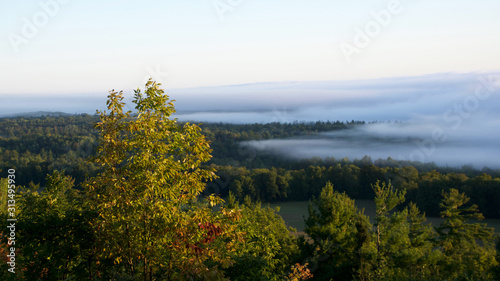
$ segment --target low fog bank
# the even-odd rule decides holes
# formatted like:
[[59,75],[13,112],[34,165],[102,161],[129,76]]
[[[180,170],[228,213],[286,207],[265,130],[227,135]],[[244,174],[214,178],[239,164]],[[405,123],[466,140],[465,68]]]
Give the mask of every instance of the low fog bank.
[[417,122],[399,123],[383,123],[362,125],[354,129],[329,132],[300,138],[266,140],[244,142],[242,146],[249,146],[262,153],[274,153],[291,158],[332,157],[339,159],[346,157],[352,160],[369,156],[374,160],[392,158],[398,160],[420,161],[424,163],[433,162],[440,166],[459,167],[467,164],[479,169],[486,167],[498,169],[500,165],[500,139],[499,120],[486,120],[479,122],[472,120],[465,121],[458,127],[436,120],[434,124]]
[[[500,103],[500,73],[469,73],[463,74],[443,73],[430,75],[363,80],[302,82],[276,82],[183,89],[165,89],[170,98],[174,100],[177,113],[173,116],[183,121],[240,123],[268,123],[273,122],[290,123],[296,121],[333,121],[342,120],[382,121],[393,120],[405,121],[440,116],[448,119],[463,118],[470,113],[481,112],[494,117],[500,115],[498,110]],[[4,103],[0,104],[0,115],[24,112],[45,111],[60,111],[68,113],[85,113],[94,114],[96,109],[104,110],[109,88],[100,93],[63,95],[16,95],[0,94]],[[133,89],[123,89],[125,94],[126,110],[133,110]]]
[[448,73],[422,76],[348,81],[297,82],[262,83],[242,85],[192,89],[173,90],[168,93],[176,100],[177,116],[180,120],[212,122],[245,123],[267,123],[274,122],[289,123],[295,121],[333,121],[342,120],[385,121],[392,120],[407,121],[429,117],[435,119],[435,117],[450,119],[467,118],[470,113],[481,112],[494,117],[499,116],[500,94],[500,73],[481,74],[477,73],[459,74]]

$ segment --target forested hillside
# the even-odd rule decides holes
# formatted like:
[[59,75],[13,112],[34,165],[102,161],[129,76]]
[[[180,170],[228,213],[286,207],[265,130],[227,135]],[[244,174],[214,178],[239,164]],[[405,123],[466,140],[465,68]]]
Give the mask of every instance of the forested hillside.
[[[500,218],[500,210],[497,206],[500,201],[500,171],[489,169],[478,170],[467,166],[460,168],[440,167],[432,163],[424,163],[394,160],[390,158],[373,160],[369,157],[354,159],[319,158],[296,160],[258,151],[253,147],[244,144],[244,141],[300,136],[336,130],[343,130],[364,125],[361,121],[340,122],[325,122],[320,121],[312,123],[280,123],[239,125],[233,124],[201,124],[200,128],[210,143],[212,158],[204,165],[212,165],[220,178],[210,183],[205,193],[216,192],[226,198],[231,190],[239,200],[247,195],[254,200],[265,202],[302,201],[319,195],[321,189],[328,181],[332,182],[336,190],[343,192],[356,199],[374,199],[374,194],[370,185],[378,180],[392,183],[397,188],[406,189],[408,199],[416,203],[421,210],[432,216],[439,216],[440,192],[455,188],[469,196],[487,218]],[[45,187],[45,177],[55,171],[63,172],[75,179],[75,185],[78,189],[86,177],[95,175],[99,172],[98,165],[87,159],[94,153],[98,142],[98,132],[92,125],[99,120],[98,116],[84,115],[75,115],[64,117],[11,118],[0,119],[0,168],[4,171],[13,168],[18,172],[18,185],[27,186],[31,183]]]
[[[124,111],[123,93],[111,91],[108,97],[107,110],[92,116],[51,117],[0,119],[2,184],[0,218],[9,225],[0,234],[2,238],[0,253],[6,260],[0,275],[1,280],[250,280],[461,280],[499,280],[500,243],[492,228],[478,222],[485,215],[499,218],[500,181],[495,171],[455,170],[439,169],[432,164],[398,162],[391,159],[373,161],[368,157],[358,160],[314,159],[299,161],[263,154],[239,145],[239,141],[303,135],[362,126],[362,122],[318,122],[314,123],[233,125],[219,124],[198,125],[178,122],[170,117],[175,107],[156,83],[149,81],[144,92],[136,90],[134,102],[137,112]],[[305,220],[305,235],[294,237],[279,214],[279,208],[262,207],[262,202],[310,200],[308,216]],[[369,198],[375,201],[375,216],[371,218],[357,208],[352,198]],[[441,225],[430,226],[423,211],[443,218]]]

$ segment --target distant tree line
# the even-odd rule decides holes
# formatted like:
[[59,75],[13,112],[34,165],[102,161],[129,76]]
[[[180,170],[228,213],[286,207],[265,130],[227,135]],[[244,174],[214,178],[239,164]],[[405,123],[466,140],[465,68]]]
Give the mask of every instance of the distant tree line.
[[[333,183],[336,190],[343,192],[356,199],[374,199],[374,194],[369,184],[378,180],[392,184],[399,189],[408,189],[407,198],[415,203],[430,216],[437,216],[439,212],[439,195],[444,190],[455,188],[469,196],[487,218],[500,218],[500,209],[496,206],[500,199],[500,171],[485,168],[481,171],[468,166],[460,168],[440,167],[432,163],[424,163],[394,160],[390,158],[373,160],[367,156],[361,159],[316,158],[299,160],[288,159],[272,154],[259,152],[251,147],[240,145],[244,141],[291,137],[352,128],[365,124],[355,120],[347,122],[308,122],[256,124],[243,125],[218,123],[201,124],[201,131],[210,142],[213,157],[207,164],[218,168],[220,179],[215,183],[209,183],[208,190],[216,191],[226,198],[230,189],[238,199],[242,199],[247,195],[254,200],[265,202],[308,200],[314,196],[318,196],[322,187],[329,181]],[[77,189],[87,177],[96,175],[99,171],[99,166],[87,159],[96,152],[98,132],[93,126],[99,117],[86,114],[60,117],[49,116],[25,118],[0,118],[0,169],[5,171],[13,167],[18,172],[18,185],[27,186],[31,183],[45,186],[46,175],[58,170],[74,178]]]
[[58,117],[46,116],[48,117],[16,118],[0,118],[0,169],[5,171],[14,167],[18,173],[18,184],[26,186],[31,182],[44,186],[46,175],[56,170],[64,172],[74,178],[77,185],[85,180],[86,176],[95,175],[97,171],[97,165],[86,160],[94,153],[97,143],[98,132],[93,128],[93,124],[99,119],[95,116],[83,115],[78,116]]
[[500,178],[494,178],[490,175],[484,173],[474,177],[468,177],[464,174],[450,173],[442,174],[434,170],[429,172],[420,173],[415,167],[411,166],[400,168],[381,168],[371,164],[362,166],[346,163],[338,163],[330,166],[312,165],[305,168],[288,170],[281,168],[269,168],[247,169],[246,167],[214,166],[218,171],[220,178],[217,182],[209,184],[206,192],[217,192],[225,197],[231,192],[240,200],[248,196],[253,200],[268,202],[303,201],[319,195],[326,183],[331,181],[336,191],[344,192],[353,199],[374,199],[375,194],[371,187],[373,183],[378,181],[393,185],[396,190],[407,190],[407,199],[417,204],[419,208],[430,216],[439,216],[440,194],[454,188],[470,197],[473,204],[477,204],[482,213],[488,218],[500,218],[500,209],[498,205],[500,201]]
[[[46,175],[55,170],[63,171],[73,177],[77,185],[85,180],[86,176],[96,175],[98,169],[94,164],[87,161],[88,157],[94,155],[97,144],[98,131],[93,128],[93,124],[98,120],[98,116],[84,115],[0,118],[0,169],[16,168],[20,175],[20,184],[27,185],[31,182],[44,184]],[[210,162],[220,164],[247,159],[248,155],[243,154],[239,144],[240,141],[288,137],[349,128],[364,123],[359,121],[345,122],[321,122],[282,124],[278,123],[238,125],[234,124],[201,124],[202,132],[210,142],[214,155]],[[255,166],[260,165],[268,166],[280,160],[269,161],[256,159],[252,163],[248,161],[244,164]]]

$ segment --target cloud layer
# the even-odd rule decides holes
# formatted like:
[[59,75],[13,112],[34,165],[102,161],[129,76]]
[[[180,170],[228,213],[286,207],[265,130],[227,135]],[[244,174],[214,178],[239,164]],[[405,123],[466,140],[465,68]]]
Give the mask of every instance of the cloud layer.
[[453,114],[448,114],[448,119],[459,113],[460,109],[455,107],[462,107],[472,113],[479,112],[494,116],[498,115],[496,108],[500,103],[500,73],[490,73],[486,74],[471,73],[467,74],[441,74],[411,77],[348,81],[300,82],[266,83],[232,86],[193,89],[175,90],[170,91],[171,97],[177,100],[178,117],[182,120],[190,120],[237,123],[310,121],[325,120],[351,120],[380,121],[395,120],[404,121],[442,116],[451,109]]

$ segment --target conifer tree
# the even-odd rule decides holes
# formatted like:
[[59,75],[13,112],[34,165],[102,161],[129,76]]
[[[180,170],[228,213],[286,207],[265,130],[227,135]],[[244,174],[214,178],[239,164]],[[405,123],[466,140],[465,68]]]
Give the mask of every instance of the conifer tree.
[[473,205],[467,204],[469,199],[464,193],[460,193],[457,189],[450,189],[449,192],[442,191],[443,200],[440,206],[442,208],[441,215],[444,219],[440,226],[436,228],[439,235],[438,243],[445,257],[443,263],[445,277],[452,279],[477,280],[493,280],[493,274],[494,268],[498,263],[495,256],[494,239],[494,232],[492,228],[486,226],[486,224],[474,223],[468,221],[472,219],[479,220],[483,219],[483,215],[479,211],[477,205]]
[[319,198],[312,201],[309,206],[309,216],[306,221],[305,231],[314,242],[313,245],[312,260],[308,261],[311,265],[315,280],[348,280],[354,276],[359,271],[362,266],[365,253],[365,248],[368,242],[366,230],[370,228],[368,218],[359,211],[352,200],[344,193],[340,193],[333,190],[333,186],[329,181],[321,192]]
[[377,254],[376,269],[376,273],[379,279],[385,279],[394,274],[394,269],[396,260],[400,259],[401,249],[407,248],[410,242],[408,237],[409,233],[409,227],[406,221],[407,217],[407,211],[394,212],[395,207],[405,201],[406,190],[398,191],[394,190],[390,182],[386,186],[386,183],[377,181],[372,187],[375,193],[375,201],[376,207],[374,240],[376,247]]

